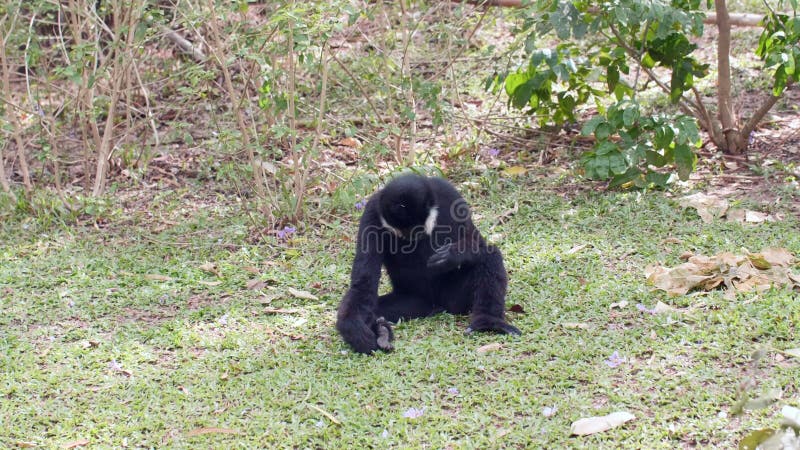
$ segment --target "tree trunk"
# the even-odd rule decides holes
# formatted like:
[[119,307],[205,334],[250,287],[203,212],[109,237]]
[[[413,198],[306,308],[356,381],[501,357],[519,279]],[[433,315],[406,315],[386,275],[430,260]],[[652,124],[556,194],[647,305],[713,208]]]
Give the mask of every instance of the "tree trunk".
[[718,37],[718,83],[717,96],[722,136],[717,136],[715,142],[724,153],[735,154],[743,153],[747,145],[747,140],[742,138],[735,113],[732,106],[731,89],[730,50],[731,40],[731,26],[727,6],[725,0],[714,0],[717,19]]

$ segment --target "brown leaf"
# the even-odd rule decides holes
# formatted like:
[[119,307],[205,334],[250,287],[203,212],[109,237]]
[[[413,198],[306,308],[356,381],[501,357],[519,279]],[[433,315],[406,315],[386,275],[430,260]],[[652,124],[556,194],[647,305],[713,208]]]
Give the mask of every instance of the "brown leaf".
[[589,325],[585,323],[570,322],[566,322],[562,324],[562,326],[568,329],[588,329]]
[[81,439],[74,441],[70,442],[63,445],[62,446],[63,449],[72,449],[88,445],[90,441],[87,439]]
[[358,139],[351,137],[347,137],[338,141],[336,144],[339,145],[352,148],[357,148],[361,146],[361,144]]
[[217,286],[222,284],[222,281],[209,281],[199,280],[198,283],[202,285],[213,287],[213,286]]
[[627,412],[615,412],[605,416],[584,418],[578,420],[572,423],[571,428],[571,434],[576,435],[588,435],[609,430],[619,426],[631,420],[635,420],[635,416]]
[[146,277],[145,278],[149,280],[160,281],[172,281],[173,279],[174,278],[168,276],[157,274],[148,274],[144,276]]
[[296,314],[304,312],[304,310],[300,309],[290,309],[274,308],[270,308],[268,307],[263,310],[265,313],[272,314]]
[[508,309],[508,311],[521,314],[525,313],[524,309],[521,305],[517,304],[512,304]]
[[295,289],[291,287],[288,287],[287,290],[289,293],[295,297],[302,299],[311,300],[318,300],[318,297],[306,291],[302,290]]
[[784,267],[788,267],[794,264],[796,260],[793,254],[784,248],[766,248],[760,252],[764,259],[772,265],[775,265]]
[[730,205],[726,199],[700,193],[696,193],[679,199],[679,204],[685,208],[691,207],[696,209],[703,222],[710,223],[724,215]]
[[204,427],[202,428],[198,428],[187,432],[184,436],[190,437],[208,434],[240,434],[240,431],[235,429],[220,428],[212,427]]
[[258,278],[257,278],[249,280],[246,284],[246,288],[250,290],[258,290],[263,289],[267,285],[266,281],[264,281]]
[[502,344],[496,342],[494,343],[487,344],[477,348],[476,351],[477,353],[482,355],[502,349]]
[[576,245],[566,252],[567,255],[571,255],[579,252],[589,246],[587,245],[589,244],[579,244],[581,245]]
[[15,446],[21,448],[32,448],[37,446],[37,444],[33,442],[27,441],[17,441],[16,443],[15,441]]
[[250,266],[246,266],[242,268],[245,271],[253,274],[258,275],[260,274],[260,270],[257,268]]
[[207,272],[211,273],[219,277],[221,277],[221,275],[219,271],[214,263],[207,262],[200,265],[199,268],[200,269]]

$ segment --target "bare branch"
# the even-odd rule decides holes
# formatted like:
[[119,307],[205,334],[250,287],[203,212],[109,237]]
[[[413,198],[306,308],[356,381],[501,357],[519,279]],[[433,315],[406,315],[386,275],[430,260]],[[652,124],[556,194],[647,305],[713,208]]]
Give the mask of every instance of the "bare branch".
[[177,32],[163,25],[159,27],[167,39],[172,42],[184,53],[190,56],[196,61],[201,63],[206,60],[206,56],[201,49],[201,48],[190,41],[186,39]]

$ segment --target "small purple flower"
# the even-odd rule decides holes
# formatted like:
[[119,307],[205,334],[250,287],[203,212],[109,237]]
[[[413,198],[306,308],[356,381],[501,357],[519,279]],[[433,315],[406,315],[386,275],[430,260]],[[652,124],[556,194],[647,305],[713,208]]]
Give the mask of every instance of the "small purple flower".
[[411,407],[403,413],[403,417],[405,418],[414,419],[418,418],[422,416],[425,408],[417,408]]
[[499,149],[493,148],[491,149],[489,149],[488,152],[487,152],[490,157],[495,158],[499,155],[500,152]]
[[653,308],[654,309],[650,309],[644,306],[643,304],[639,303],[636,306],[636,308],[640,311],[644,313],[648,313],[654,315],[656,314],[656,310]]
[[116,372],[122,371],[122,365],[119,363],[114,359],[108,363],[108,368],[113,371],[118,371]]
[[277,237],[282,240],[285,240],[289,238],[292,234],[296,232],[296,228],[291,226],[286,226],[283,230],[279,230],[277,233]]
[[363,199],[355,203],[355,208],[358,210],[362,210],[366,205],[367,201],[366,199]]
[[751,145],[752,145],[755,139],[755,137],[754,132],[751,131],[748,137],[748,144]]
[[447,392],[452,395],[459,395],[459,391],[456,387],[452,387],[447,389]]
[[604,361],[606,365],[610,367],[610,368],[614,368],[625,362],[625,358],[620,356],[617,351],[614,351],[610,357],[610,358]]

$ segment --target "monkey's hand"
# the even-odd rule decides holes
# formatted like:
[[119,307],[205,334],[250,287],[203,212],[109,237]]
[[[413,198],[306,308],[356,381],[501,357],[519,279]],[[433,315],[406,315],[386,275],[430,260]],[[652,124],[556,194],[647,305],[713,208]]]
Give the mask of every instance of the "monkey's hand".
[[394,338],[393,332],[390,323],[382,317],[377,318],[373,328],[377,337],[376,341],[378,348],[384,351],[389,352],[394,349],[392,342]]
[[464,262],[464,259],[462,255],[456,252],[457,246],[452,243],[448,243],[435,250],[434,254],[430,256],[427,262],[427,268],[436,273],[444,273],[459,269]]

